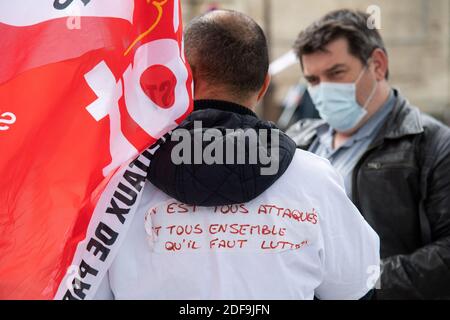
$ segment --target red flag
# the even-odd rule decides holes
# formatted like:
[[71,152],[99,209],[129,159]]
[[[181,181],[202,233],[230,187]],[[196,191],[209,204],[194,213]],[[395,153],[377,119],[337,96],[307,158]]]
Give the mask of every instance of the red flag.
[[179,0],[54,0],[20,0],[0,2],[0,289],[0,299],[15,299],[91,298],[98,283],[126,229],[145,179],[145,170],[151,157],[149,151],[139,155],[163,135],[176,126],[192,109],[191,76],[183,55],[181,11]]

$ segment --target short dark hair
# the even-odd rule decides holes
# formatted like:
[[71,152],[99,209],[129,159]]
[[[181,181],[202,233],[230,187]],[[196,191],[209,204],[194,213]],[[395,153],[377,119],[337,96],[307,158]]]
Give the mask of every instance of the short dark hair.
[[185,30],[185,52],[194,74],[212,84],[224,86],[233,94],[237,96],[246,96],[261,89],[264,83],[269,67],[268,45],[263,31],[257,23],[249,17],[241,13],[227,10],[218,10],[204,14],[192,20]]
[[[387,55],[387,51],[383,40],[377,28],[370,28],[368,24],[370,15],[360,11],[356,11],[345,9],[330,12],[326,15],[312,24],[300,33],[294,45],[294,49],[303,67],[302,56],[306,54],[311,54],[320,51],[325,51],[325,47],[330,43],[341,38],[346,39],[348,43],[350,53],[361,61],[365,66],[375,49],[382,49]],[[389,77],[389,70],[386,75],[387,80]]]

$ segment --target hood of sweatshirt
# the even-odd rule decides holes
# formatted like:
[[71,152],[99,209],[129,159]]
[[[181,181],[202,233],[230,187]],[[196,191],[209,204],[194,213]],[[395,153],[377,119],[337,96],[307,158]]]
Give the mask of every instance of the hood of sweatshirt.
[[178,201],[189,205],[206,206],[217,206],[246,203],[256,198],[268,189],[283,175],[293,159],[296,149],[294,141],[281,131],[272,123],[260,120],[250,109],[230,102],[215,100],[200,100],[195,102],[193,113],[176,129],[169,134],[154,155],[148,173],[148,179],[158,188]]

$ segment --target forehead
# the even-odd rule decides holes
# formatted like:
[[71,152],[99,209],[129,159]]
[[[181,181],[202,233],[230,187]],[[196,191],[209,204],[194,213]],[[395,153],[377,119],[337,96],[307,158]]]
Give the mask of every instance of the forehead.
[[342,64],[350,67],[358,65],[359,59],[350,54],[349,49],[348,43],[346,39],[338,39],[328,44],[325,48],[326,51],[321,51],[315,52],[311,54],[306,54],[302,56],[302,60],[304,72],[305,76],[314,75],[318,75],[338,64]]

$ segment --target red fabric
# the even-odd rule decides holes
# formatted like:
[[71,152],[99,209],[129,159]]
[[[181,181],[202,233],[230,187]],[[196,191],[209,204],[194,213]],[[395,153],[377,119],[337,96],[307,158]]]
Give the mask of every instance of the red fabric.
[[[121,79],[124,72],[132,63],[136,49],[147,42],[164,38],[177,40],[181,48],[181,18],[178,31],[173,30],[173,1],[168,1],[164,4],[161,20],[153,31],[145,37],[125,56],[125,52],[132,42],[155,22],[158,16],[158,9],[146,0],[135,0],[133,24],[125,20],[112,18],[82,17],[80,30],[67,30],[65,19],[56,19],[25,27],[15,27],[0,23],[0,130],[0,173],[0,299],[51,299],[55,294],[60,282],[73,258],[77,243],[83,239],[98,197],[108,180],[103,176],[102,169],[111,162],[109,142],[110,123],[107,117],[97,122],[85,109],[98,98],[84,78],[85,74],[101,62],[105,61],[117,80]],[[125,136],[138,151],[142,151],[160,137],[151,137],[131,118],[127,111],[125,98],[119,100],[122,129]],[[173,78],[157,68],[154,74],[149,71],[145,78],[152,83]],[[167,108],[167,99],[160,96],[148,97],[163,108]],[[6,113],[15,115],[17,121],[6,126],[4,120],[10,118]],[[191,79],[190,75],[185,87],[190,97]],[[191,102],[188,110],[180,119],[175,119],[179,123],[192,109]]]

